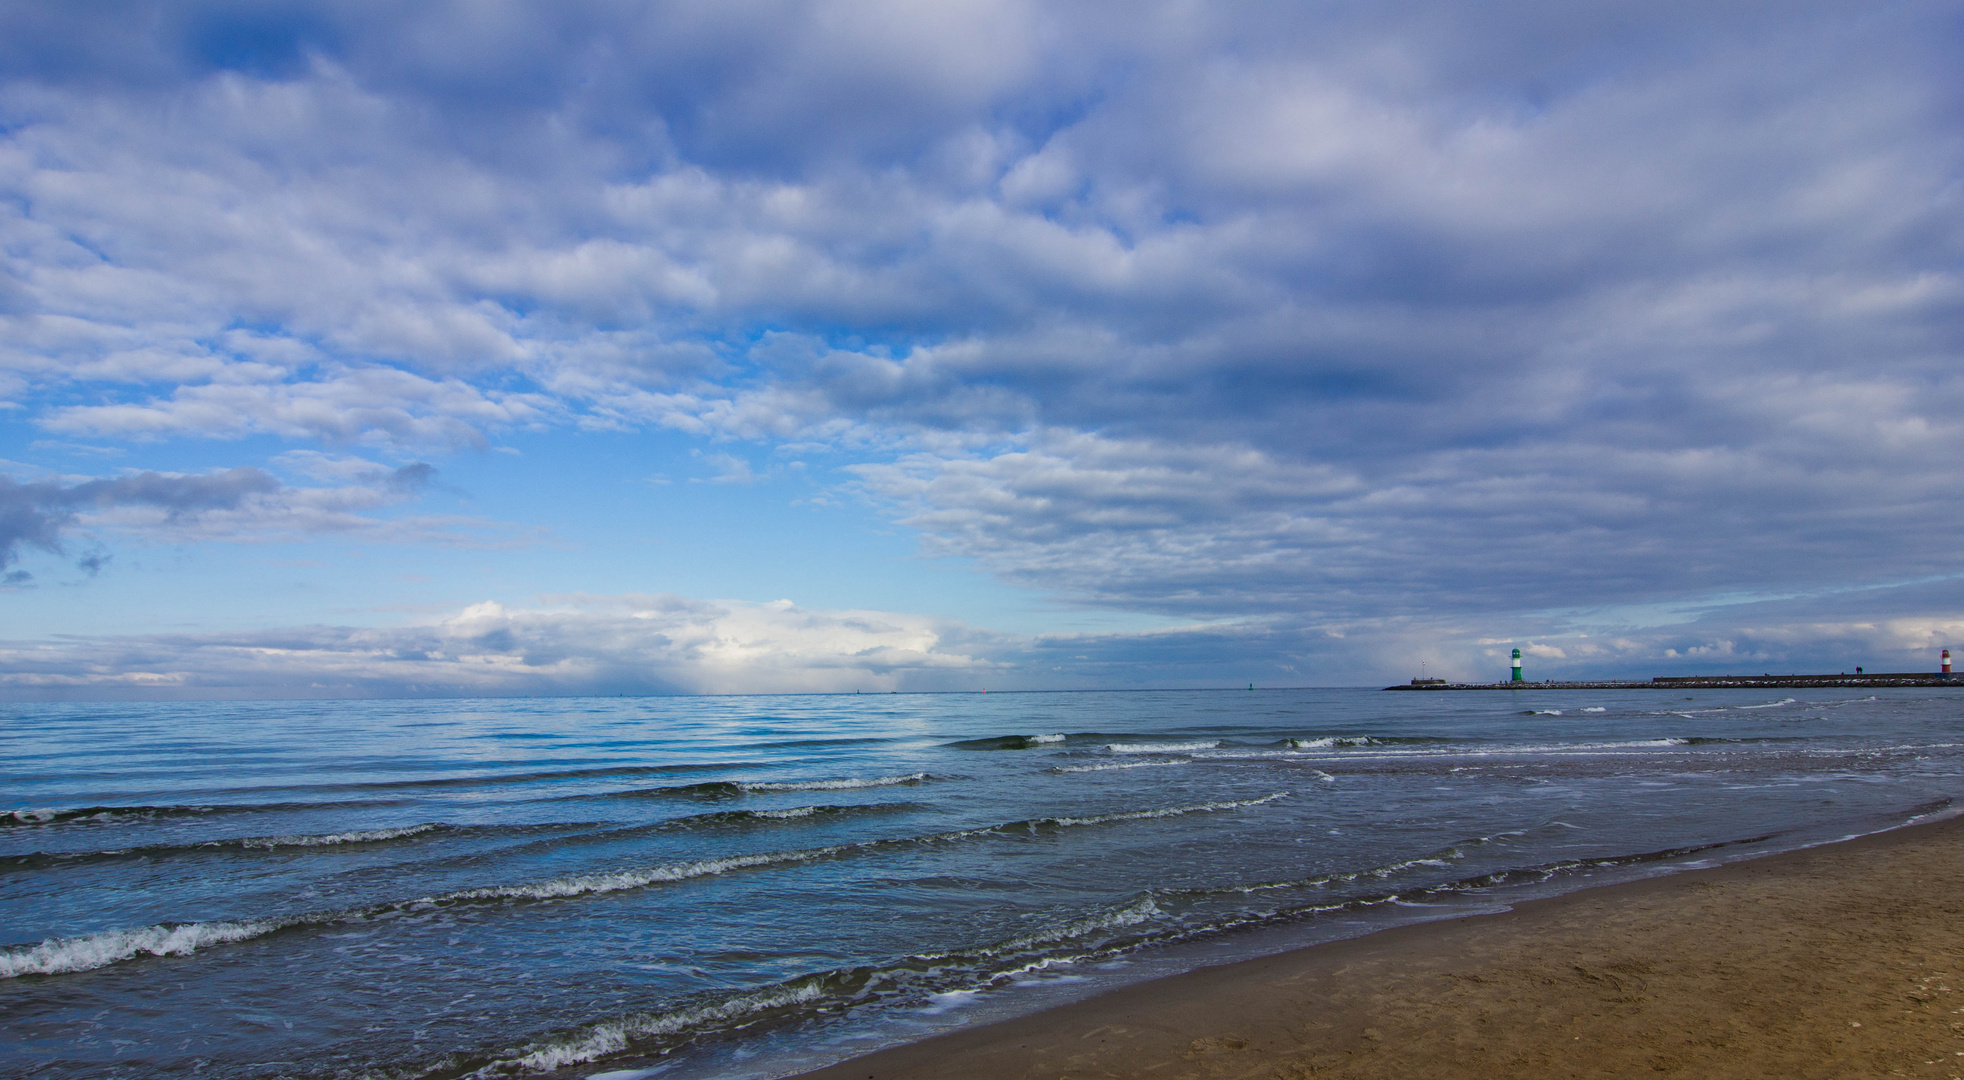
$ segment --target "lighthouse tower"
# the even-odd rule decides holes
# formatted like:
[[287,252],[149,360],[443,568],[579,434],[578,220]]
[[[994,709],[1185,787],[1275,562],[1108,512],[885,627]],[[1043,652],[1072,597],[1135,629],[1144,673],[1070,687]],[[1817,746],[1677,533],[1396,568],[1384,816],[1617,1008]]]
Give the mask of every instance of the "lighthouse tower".
[[1517,683],[1523,682],[1522,661],[1522,654],[1520,648],[1513,648],[1512,653],[1512,672],[1511,681]]
[[1941,654],[1941,675],[1946,678],[1951,677],[1952,673],[1951,658],[1950,649],[1944,648]]

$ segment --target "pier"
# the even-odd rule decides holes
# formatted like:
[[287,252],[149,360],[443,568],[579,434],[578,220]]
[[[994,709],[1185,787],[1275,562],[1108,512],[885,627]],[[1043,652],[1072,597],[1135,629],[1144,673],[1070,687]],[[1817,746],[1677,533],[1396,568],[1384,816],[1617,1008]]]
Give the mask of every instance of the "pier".
[[1437,679],[1425,679],[1384,687],[1388,691],[1501,690],[1654,689],[1661,690],[1738,688],[1836,688],[1927,687],[1964,688],[1964,680],[1945,672],[1871,673],[1858,674],[1656,677],[1650,680],[1560,681],[1509,681],[1486,683],[1455,683]]

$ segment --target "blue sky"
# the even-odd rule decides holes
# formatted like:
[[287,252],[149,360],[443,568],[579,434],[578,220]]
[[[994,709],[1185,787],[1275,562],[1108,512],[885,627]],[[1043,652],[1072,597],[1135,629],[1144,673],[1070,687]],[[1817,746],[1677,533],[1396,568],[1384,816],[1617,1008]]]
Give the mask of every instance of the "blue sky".
[[0,3],[0,696],[40,697],[679,692],[1380,683],[1417,673],[1497,677],[1518,645],[1535,675],[1575,677],[1731,670],[1925,669],[1964,633],[1957,466],[1964,447],[1964,86],[1954,77],[1964,29],[1954,4],[1475,4],[621,3]]

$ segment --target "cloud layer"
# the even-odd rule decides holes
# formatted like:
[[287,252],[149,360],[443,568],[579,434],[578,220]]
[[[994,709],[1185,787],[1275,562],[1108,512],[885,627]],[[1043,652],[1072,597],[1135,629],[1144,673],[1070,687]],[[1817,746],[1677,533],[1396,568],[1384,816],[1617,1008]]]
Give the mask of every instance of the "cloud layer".
[[813,612],[784,601],[768,604],[712,603],[670,595],[556,598],[549,606],[516,610],[488,601],[427,625],[389,629],[314,627],[231,635],[165,635],[73,642],[59,648],[0,644],[0,693],[17,698],[120,696],[251,697],[426,696],[600,693],[836,692],[928,688],[1002,678],[1008,668],[963,648],[970,633],[941,620],[882,612]]
[[1716,609],[1665,625],[1600,633],[1555,620],[1513,619],[1514,636],[1480,637],[1477,625],[1437,618],[1392,618],[1336,623],[1277,617],[1139,633],[1008,635],[917,614],[805,609],[787,600],[762,604],[643,594],[546,597],[528,606],[479,603],[432,622],[391,628],[312,626],[240,633],[161,634],[40,641],[0,641],[0,700],[270,698],[941,691],[1106,687],[1152,688],[1326,685],[1376,686],[1426,674],[1473,681],[1504,680],[1512,647],[1522,647],[1530,679],[1647,679],[1661,672],[1789,673],[1799,671],[1935,671],[1938,650],[1964,634],[1964,585],[1898,590],[1899,595],[1839,594]]
[[[318,481],[310,485],[289,484],[260,468],[240,467],[194,475],[135,470],[114,477],[89,479],[60,478],[21,482],[0,474],[0,571],[16,564],[28,548],[63,557],[73,554],[77,537],[84,540],[77,564],[92,576],[107,559],[99,543],[104,534],[134,534],[146,540],[176,543],[227,542],[259,543],[329,535],[381,541],[462,544],[496,542],[501,527],[479,519],[428,515],[381,517],[374,512],[417,498],[432,482],[437,469],[421,462],[390,469],[359,458],[302,451],[283,455],[280,465]],[[10,570],[0,581],[17,587],[33,576],[25,570]]]
[[[528,433],[661,428],[818,459],[846,470],[846,489],[922,533],[925,547],[1077,604],[1202,619],[1356,625],[1437,617],[1490,626],[1552,613],[1886,586],[1959,575],[1954,465],[1964,454],[1964,95],[1953,69],[1964,34],[1952,5],[1544,4],[1119,4],[744,2],[714,7],[593,2],[553,4],[192,4],[0,7],[0,395],[38,431],[133,444],[261,437],[412,461]],[[82,511],[77,488],[13,483],[0,560],[84,524],[226,531],[330,528],[362,507],[279,488],[192,510],[133,493]],[[160,484],[260,483],[247,467]]]

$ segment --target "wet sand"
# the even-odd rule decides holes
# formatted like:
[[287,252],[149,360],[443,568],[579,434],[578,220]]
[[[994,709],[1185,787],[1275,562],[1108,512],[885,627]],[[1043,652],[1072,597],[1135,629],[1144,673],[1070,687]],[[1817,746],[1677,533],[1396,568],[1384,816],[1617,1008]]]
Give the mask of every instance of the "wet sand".
[[1793,853],[1522,904],[1508,912],[1411,927],[1141,984],[1050,1011],[887,1050],[805,1075],[811,1080],[1087,1080],[1091,1078],[1398,1078],[1402,1080],[1595,1077],[1964,1077],[1964,819],[1953,819]]

